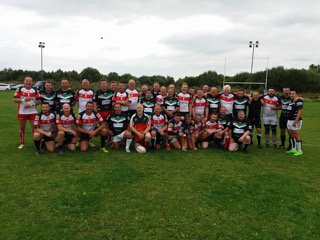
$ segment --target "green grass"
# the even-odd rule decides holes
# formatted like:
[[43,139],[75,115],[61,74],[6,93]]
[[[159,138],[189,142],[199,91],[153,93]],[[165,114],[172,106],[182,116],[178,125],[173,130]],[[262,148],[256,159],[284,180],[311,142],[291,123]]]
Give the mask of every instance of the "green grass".
[[292,157],[277,149],[259,150],[254,146],[249,146],[249,154],[224,152],[213,149],[190,152],[173,151],[169,152],[162,150],[155,154],[149,153],[142,155],[135,153],[127,154],[122,150],[116,153],[112,150],[107,154],[102,154],[96,149],[91,149],[86,153],[67,153],[63,155],[45,153],[39,157],[35,156],[29,127],[25,149],[19,151],[18,123],[16,119],[16,107],[12,102],[12,92],[0,92],[0,130],[1,135],[0,160],[1,167],[0,210],[0,239],[320,239],[320,152],[317,144],[320,122],[320,103],[310,102],[305,104],[302,133],[304,148],[304,155],[300,157]]

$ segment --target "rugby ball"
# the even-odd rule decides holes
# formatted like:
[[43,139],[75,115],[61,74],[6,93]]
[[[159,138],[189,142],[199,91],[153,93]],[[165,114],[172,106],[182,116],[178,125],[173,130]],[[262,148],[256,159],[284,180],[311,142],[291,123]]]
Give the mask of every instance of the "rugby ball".
[[142,146],[138,146],[137,148],[136,146],[136,151],[141,154],[147,153],[146,152],[146,148]]

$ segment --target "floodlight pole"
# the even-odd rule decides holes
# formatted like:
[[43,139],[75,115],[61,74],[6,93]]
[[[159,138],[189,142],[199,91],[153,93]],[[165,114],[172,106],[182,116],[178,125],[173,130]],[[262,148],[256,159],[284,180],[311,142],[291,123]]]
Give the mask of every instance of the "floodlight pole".
[[39,42],[39,45],[38,46],[41,50],[41,81],[43,81],[43,48],[45,48],[45,42]]
[[224,69],[224,73],[223,86],[224,88],[225,83],[226,69],[226,58],[225,56]]
[[[254,52],[255,48],[259,46],[259,41],[255,41],[255,44],[253,41],[249,41],[249,48],[252,48],[252,52],[251,67],[251,71],[250,82],[252,82],[252,78],[253,66],[254,56]],[[250,85],[250,90],[251,88],[251,83]]]

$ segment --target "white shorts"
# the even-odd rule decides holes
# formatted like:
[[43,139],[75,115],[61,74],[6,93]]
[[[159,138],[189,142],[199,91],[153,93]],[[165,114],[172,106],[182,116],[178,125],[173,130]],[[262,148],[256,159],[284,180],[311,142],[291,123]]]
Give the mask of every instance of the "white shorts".
[[263,121],[264,125],[277,125],[278,123],[278,117],[276,116],[265,116],[267,117],[263,117]]
[[125,131],[123,131],[123,132],[117,135],[112,137],[112,142],[118,142],[122,141],[125,133]]
[[302,120],[299,120],[294,128],[293,124],[294,120],[288,120],[287,123],[287,128],[288,130],[292,130],[296,131],[301,129],[302,125]]

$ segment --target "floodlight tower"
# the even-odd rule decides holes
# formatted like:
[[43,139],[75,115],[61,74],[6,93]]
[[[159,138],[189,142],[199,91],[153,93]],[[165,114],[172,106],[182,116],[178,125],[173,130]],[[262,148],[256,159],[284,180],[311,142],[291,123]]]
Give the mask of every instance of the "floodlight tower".
[[41,50],[41,81],[43,81],[43,48],[45,48],[45,42],[39,42],[39,45],[38,46]]
[[[253,67],[254,55],[254,51],[256,47],[257,49],[259,45],[259,41],[255,41],[255,44],[254,41],[249,41],[249,48],[252,48],[252,52],[251,67],[251,75],[250,79],[251,77],[251,83],[252,81],[252,75]],[[250,87],[251,89],[251,84]]]

